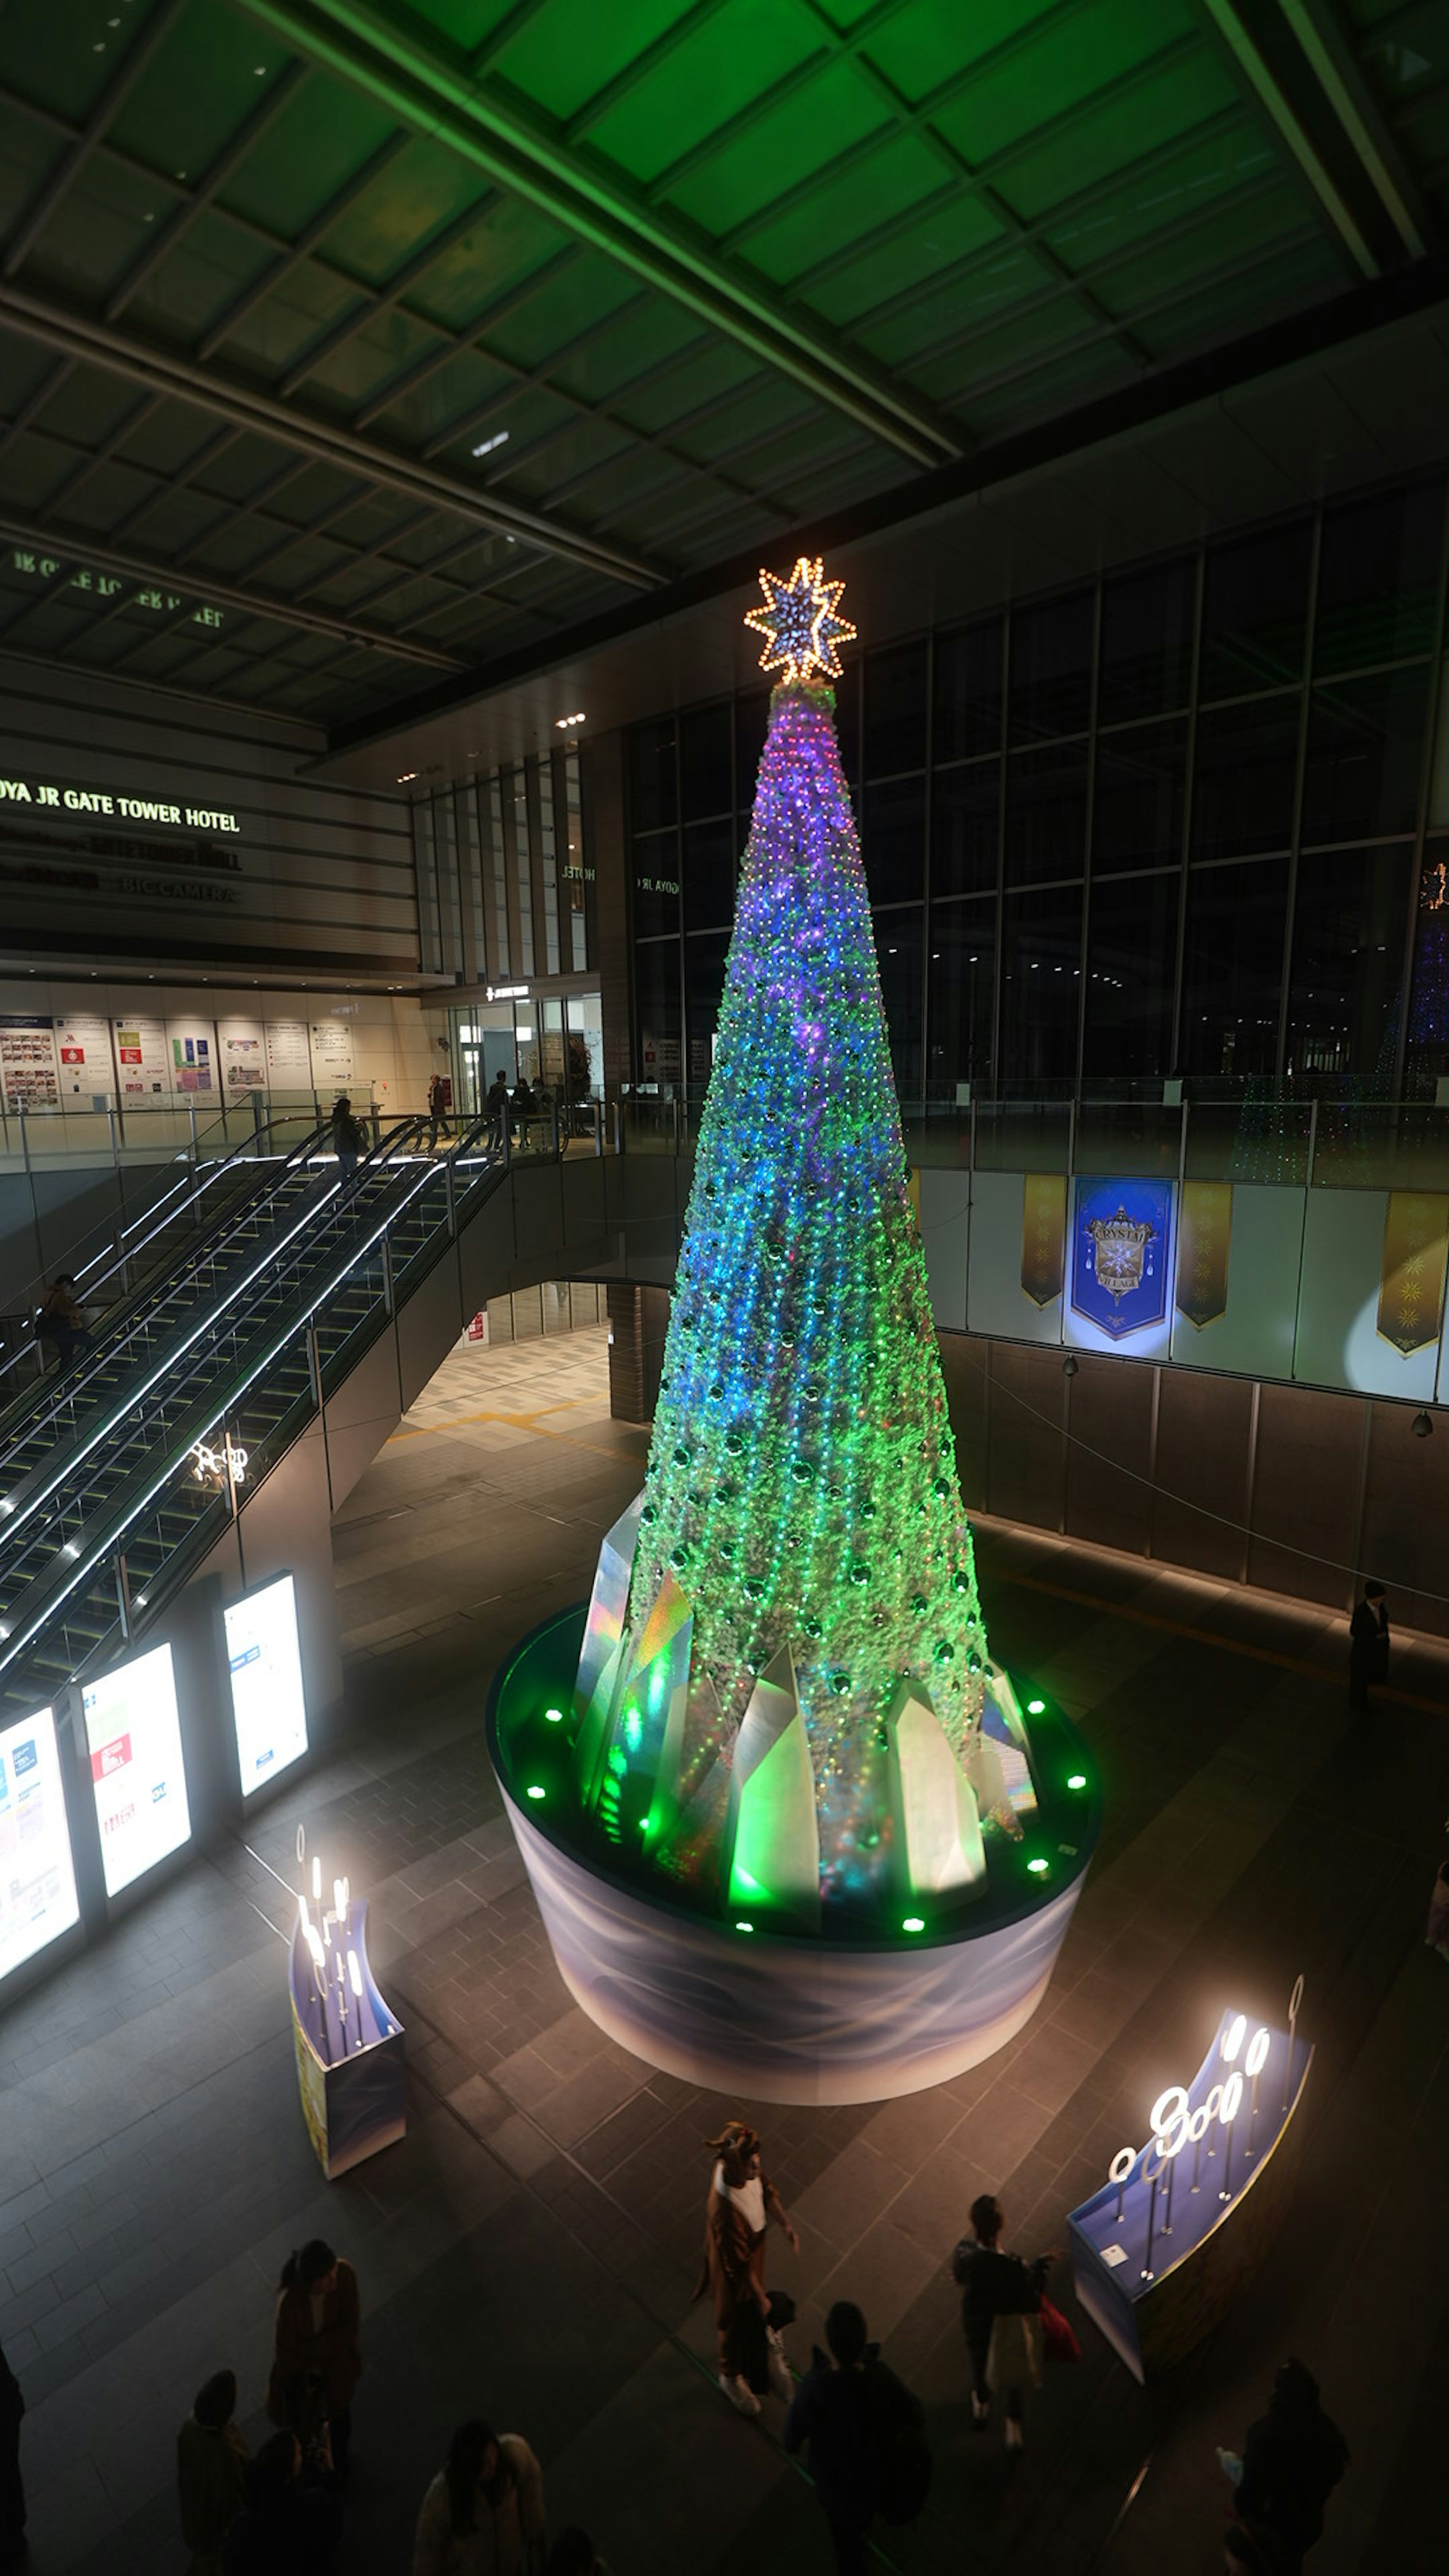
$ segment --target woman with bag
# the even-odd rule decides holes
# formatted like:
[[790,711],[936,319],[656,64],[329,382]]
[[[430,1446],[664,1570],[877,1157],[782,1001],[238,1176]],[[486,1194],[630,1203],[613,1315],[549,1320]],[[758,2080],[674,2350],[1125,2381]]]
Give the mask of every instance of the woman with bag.
[[[978,2427],[988,2422],[992,2389],[1005,2389],[1005,2446],[1019,2450],[1023,2445],[1023,2388],[1040,2386],[1042,2374],[1044,2282],[1055,2252],[1044,2253],[1029,2264],[999,2247],[1005,2218],[994,2196],[983,2193],[970,2207],[971,2236],[960,2239],[952,2258],[952,2275],[962,2292],[962,2324],[972,2368],[972,2412]],[[1070,2330],[1053,2309],[1050,2317],[1070,2336]]]
[[290,2256],[281,2274],[275,2324],[275,2349],[265,2405],[273,2423],[296,2433],[305,2451],[330,2436],[330,2463],[340,2476],[348,2467],[351,2401],[361,2372],[359,2292],[355,2271],[322,2240],[312,2240]]
[[719,2389],[742,2414],[759,2414],[759,2399],[751,2385],[748,2361],[752,2326],[756,2339],[763,2328],[767,2344],[767,2384],[788,2402],[795,2390],[778,2330],[771,2320],[771,2298],[764,2281],[765,2235],[771,2217],[782,2228],[795,2254],[799,2252],[799,2238],[762,2166],[759,2134],[743,2120],[731,2119],[717,2138],[706,2142],[715,2158],[707,2204],[704,2257],[694,2294],[697,2299],[708,2288],[713,2296],[718,2339]]

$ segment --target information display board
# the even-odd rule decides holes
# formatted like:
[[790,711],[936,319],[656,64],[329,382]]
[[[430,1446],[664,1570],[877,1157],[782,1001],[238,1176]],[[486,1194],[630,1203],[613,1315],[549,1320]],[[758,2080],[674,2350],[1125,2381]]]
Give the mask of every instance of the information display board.
[[107,1895],[113,1897],[188,1841],[191,1829],[170,1645],[163,1645],[83,1687],[83,1711]]
[[264,1088],[266,1081],[266,1057],[264,1027],[260,1020],[228,1019],[219,1022],[217,1031],[222,1088],[230,1096],[237,1091]]
[[329,1020],[310,1024],[310,1044],[312,1079],[318,1091],[343,1089],[354,1080],[353,1035],[351,1026],[346,1020]]
[[80,1920],[53,1712],[48,1706],[0,1731],[0,1989],[8,1976]]
[[170,1070],[165,1023],[157,1017],[139,1016],[112,1022],[120,1094],[126,1101],[166,1094],[170,1089]]
[[267,1082],[273,1090],[310,1091],[312,1081],[307,1022],[299,1020],[268,1020],[264,1027]]
[[171,1086],[174,1093],[185,1095],[215,1092],[216,1043],[214,1025],[190,1020],[173,1020],[166,1024]]
[[7,1109],[54,1107],[58,1104],[59,1092],[53,1025],[49,1017],[0,1015],[0,1080]]
[[57,1016],[54,1026],[60,1069],[60,1086],[62,1097],[94,1099],[97,1094],[109,1094],[115,1086],[110,1023],[93,1015],[71,1014]]
[[250,1796],[306,1752],[308,1739],[297,1625],[294,1578],[288,1573],[227,1607],[224,1616],[234,1718],[243,1796]]

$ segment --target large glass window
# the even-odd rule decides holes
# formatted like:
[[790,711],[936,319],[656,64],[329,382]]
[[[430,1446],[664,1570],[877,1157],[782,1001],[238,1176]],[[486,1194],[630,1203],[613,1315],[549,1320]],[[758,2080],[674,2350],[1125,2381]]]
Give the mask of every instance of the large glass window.
[[1417,815],[1429,668],[1414,668],[1315,687],[1310,716],[1301,836],[1306,844],[1359,839],[1413,829]]
[[1194,857],[1232,856],[1286,849],[1291,841],[1301,699],[1297,693],[1201,712],[1197,726],[1191,844]]
[[1170,1071],[1180,872],[1099,880],[1095,873],[1089,899],[1082,1070],[1084,1080],[1126,1075],[1153,1076]]
[[685,822],[731,814],[733,781],[730,707],[726,704],[683,715],[679,729],[679,768],[682,811]]
[[1002,686],[1003,621],[999,617],[936,637],[934,670],[933,757],[938,764],[997,750],[1000,741]]
[[1327,853],[1300,861],[1295,893],[1285,1072],[1290,1083],[1325,1074],[1357,1077],[1388,1093],[1392,1071],[1413,868],[1412,846],[1403,843],[1385,848]]
[[1287,857],[1248,864],[1194,868],[1190,872],[1184,970],[1180,1064],[1188,1074],[1228,1077],[1275,1071],[1289,865]]
[[1089,590],[1016,612],[1011,626],[1010,737],[1014,743],[1049,738],[1085,731],[1090,712],[1093,596]]
[[635,950],[636,1003],[638,1015],[637,1079],[641,1085],[653,1085],[673,1093],[681,1081],[681,942],[677,939],[639,942]]
[[738,698],[735,710],[736,763],[736,806],[746,834],[753,809],[759,763],[768,731],[769,691],[757,691]]
[[906,1103],[921,1100],[923,1072],[923,907],[917,906],[880,912],[874,919],[874,928],[882,991],[898,1097]]
[[932,784],[932,832],[931,887],[933,899],[995,890],[998,870],[999,822],[999,761],[994,758],[935,773]]
[[1418,893],[1412,996],[1408,1036],[1406,1088],[1411,1096],[1432,1095],[1439,1078],[1449,1072],[1449,841],[1443,838],[1427,842]]
[[1056,746],[1014,754],[1008,764],[1005,875],[1008,885],[1081,875],[1085,862],[1087,807],[1088,751],[1085,743]]
[[675,830],[636,838],[633,847],[633,919],[636,938],[645,939],[678,930],[680,921],[680,868],[679,837]]
[[1347,503],[1324,514],[1313,669],[1318,675],[1362,669],[1429,651],[1433,647],[1443,509],[1443,484],[1437,482]]
[[688,1060],[688,1081],[691,1098],[697,1107],[701,1102],[711,1072],[729,941],[727,933],[718,932],[687,937],[683,949]]
[[976,901],[932,903],[927,985],[928,1098],[954,1102],[959,1083],[984,1081],[990,1074],[995,960],[995,896]]
[[1313,525],[1306,520],[1209,547],[1206,560],[1199,688],[1203,701],[1245,695],[1298,681],[1304,669]]
[[862,841],[865,872],[872,904],[889,904],[919,897],[923,891],[925,856],[925,781],[917,777],[866,788]]
[[1182,718],[1124,729],[1099,737],[1092,823],[1092,866],[1094,876],[1103,869],[1134,863],[1143,864],[1181,857],[1187,723]]
[[675,727],[673,718],[632,728],[629,737],[629,822],[634,833],[651,831],[677,821],[677,769]]
[[733,921],[735,894],[735,827],[731,818],[686,827],[683,833],[683,864],[682,873],[684,924],[687,932],[729,926]]
[[1002,956],[1000,1076],[1018,1088],[1035,1083],[1060,1085],[1072,1082],[1077,1066],[1083,888],[1079,885],[1005,895],[1002,919]]
[[1195,579],[1194,561],[1187,559],[1110,580],[1104,584],[1100,646],[1097,721],[1105,725],[1186,707],[1190,692]]
[[926,752],[927,648],[923,641],[865,656],[865,774],[868,779],[893,776],[922,768]]

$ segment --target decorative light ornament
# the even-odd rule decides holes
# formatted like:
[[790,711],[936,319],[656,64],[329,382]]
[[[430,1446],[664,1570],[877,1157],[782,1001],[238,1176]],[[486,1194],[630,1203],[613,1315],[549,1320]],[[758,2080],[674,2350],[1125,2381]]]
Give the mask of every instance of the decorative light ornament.
[[836,613],[844,586],[843,580],[825,582],[822,558],[800,557],[787,580],[762,568],[759,577],[765,605],[747,613],[744,624],[767,640],[759,665],[764,671],[782,669],[784,686],[794,686],[817,673],[830,679],[841,674],[837,644],[855,639],[856,628]]

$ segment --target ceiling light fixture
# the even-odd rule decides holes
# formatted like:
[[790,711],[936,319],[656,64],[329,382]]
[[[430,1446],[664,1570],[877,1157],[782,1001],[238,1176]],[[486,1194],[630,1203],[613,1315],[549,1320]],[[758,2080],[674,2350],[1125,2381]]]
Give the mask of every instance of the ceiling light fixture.
[[505,429],[495,433],[472,448],[474,458],[483,456],[499,447],[508,441],[511,432]]
[[569,729],[580,725],[586,720],[584,711],[578,711],[574,713],[555,720],[555,729]]
[[418,773],[415,771],[411,772],[397,774],[397,783],[408,783],[416,778]]

